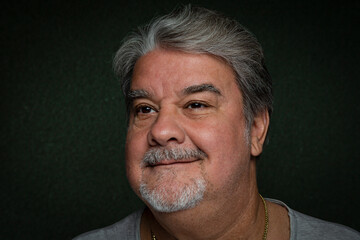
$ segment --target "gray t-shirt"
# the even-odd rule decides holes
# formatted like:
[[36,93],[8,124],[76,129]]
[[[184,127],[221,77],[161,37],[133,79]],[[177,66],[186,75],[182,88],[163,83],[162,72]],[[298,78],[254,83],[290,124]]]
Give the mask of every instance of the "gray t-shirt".
[[[267,198],[267,200],[278,204],[287,208],[290,221],[290,240],[316,240],[320,239],[333,240],[360,240],[360,233],[348,227],[339,224],[328,222],[303,214],[291,209],[281,201]],[[118,239],[125,240],[140,240],[140,226],[141,218],[144,208],[133,213],[122,220],[110,226],[85,233],[75,238],[74,240],[114,240]]]

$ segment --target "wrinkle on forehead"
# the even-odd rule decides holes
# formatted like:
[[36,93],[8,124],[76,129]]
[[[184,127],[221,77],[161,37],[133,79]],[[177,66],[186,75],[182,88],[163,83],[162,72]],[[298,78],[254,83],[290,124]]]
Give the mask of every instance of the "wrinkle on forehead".
[[229,89],[233,89],[236,82],[233,70],[223,59],[219,59],[209,54],[193,54],[172,50],[156,49],[142,56],[136,63],[133,74],[131,88],[136,91],[131,93],[131,99],[145,98],[150,99],[157,99],[171,96],[183,97],[194,93],[207,92],[215,94],[219,96],[226,96]]
[[[220,90],[212,84],[210,83],[205,83],[201,84],[193,85],[186,87],[180,91],[180,95],[185,96],[198,93],[205,92],[209,92],[215,94],[219,96],[223,96]],[[146,98],[150,98],[154,95],[144,89],[136,89],[134,90],[130,90],[127,96],[129,100],[129,102],[133,102],[136,99]]]

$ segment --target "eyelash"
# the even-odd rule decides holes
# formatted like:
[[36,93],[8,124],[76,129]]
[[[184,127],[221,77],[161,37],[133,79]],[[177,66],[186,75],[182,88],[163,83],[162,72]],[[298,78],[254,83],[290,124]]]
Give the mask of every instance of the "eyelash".
[[[144,114],[149,114],[153,112],[151,111],[157,112],[157,111],[154,107],[147,105],[140,105],[135,107],[135,115]],[[203,102],[197,101],[193,101],[195,102],[190,102],[185,105],[184,108],[185,109],[198,109],[205,108],[209,107],[209,105]],[[144,113],[144,108],[146,108],[146,110]],[[142,110],[143,112],[141,112]],[[194,106],[195,105],[197,106]]]
[[142,114],[147,114],[151,113],[151,111],[157,112],[156,111],[153,107],[152,107],[148,105],[140,105],[136,107],[135,110],[135,115],[138,115],[142,109],[143,111],[145,107],[146,108],[150,111],[146,113],[142,112]]
[[[196,109],[209,107],[209,105],[205,103],[197,101],[193,101],[195,102],[190,102],[184,106],[186,107],[184,108]],[[191,107],[191,105],[195,105],[195,104],[199,106],[197,107]]]

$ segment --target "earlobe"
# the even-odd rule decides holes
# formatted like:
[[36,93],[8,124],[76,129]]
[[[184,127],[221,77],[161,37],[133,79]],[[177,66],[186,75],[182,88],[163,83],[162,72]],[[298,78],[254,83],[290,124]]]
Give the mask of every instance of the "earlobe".
[[260,154],[262,151],[262,146],[259,142],[259,139],[256,137],[251,137],[251,155],[256,157],[256,156],[260,155]]
[[269,123],[269,117],[268,110],[267,112],[266,110],[259,113],[254,117],[251,129],[251,155],[255,157],[260,155],[263,149],[263,144],[264,144],[268,129]]

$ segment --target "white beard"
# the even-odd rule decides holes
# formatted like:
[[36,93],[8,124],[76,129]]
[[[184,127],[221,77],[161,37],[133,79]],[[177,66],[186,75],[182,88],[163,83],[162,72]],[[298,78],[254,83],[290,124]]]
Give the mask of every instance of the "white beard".
[[162,186],[158,186],[151,190],[149,189],[147,184],[143,182],[141,183],[139,191],[144,200],[150,204],[152,208],[156,210],[156,211],[169,213],[189,209],[195,207],[203,198],[206,188],[206,182],[202,177],[197,179],[192,179],[190,184],[184,184],[180,187],[174,188],[165,184]]

